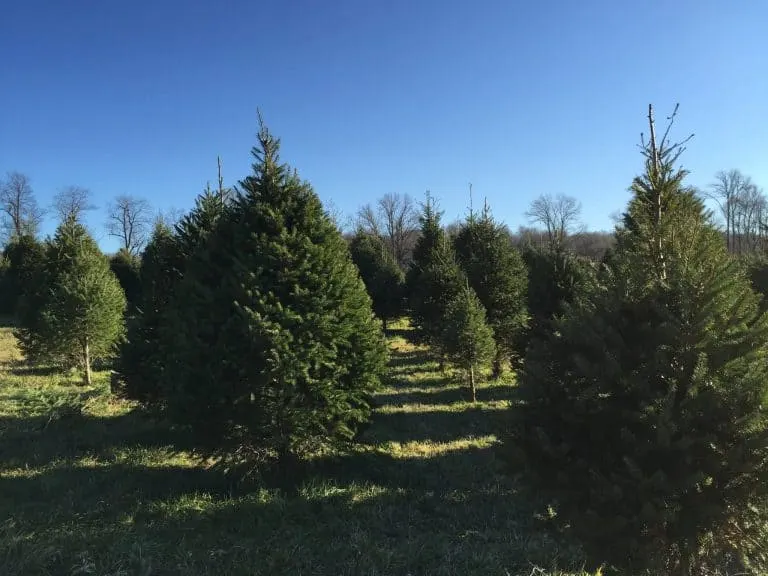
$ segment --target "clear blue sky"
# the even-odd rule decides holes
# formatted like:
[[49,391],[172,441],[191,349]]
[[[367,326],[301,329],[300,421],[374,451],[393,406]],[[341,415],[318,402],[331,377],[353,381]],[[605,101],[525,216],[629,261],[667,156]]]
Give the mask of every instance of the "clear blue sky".
[[[100,207],[117,194],[143,195],[159,208],[188,208],[206,181],[216,179],[216,155],[223,157],[226,183],[233,183],[249,173],[258,106],[283,144],[283,157],[311,181],[320,196],[348,213],[388,192],[407,193],[421,199],[428,188],[440,199],[448,223],[463,213],[468,203],[468,183],[472,181],[477,201],[487,197],[497,217],[514,228],[525,223],[524,211],[532,199],[543,193],[566,193],[581,199],[584,219],[591,228],[611,228],[610,214],[626,205],[628,184],[642,166],[637,147],[649,101],[664,115],[681,102],[677,136],[697,133],[684,158],[693,184],[706,185],[718,169],[739,168],[768,188],[768,3],[757,0],[553,1],[358,0],[253,2],[249,1],[11,0],[3,4],[0,40],[0,173],[16,169],[29,175],[42,205],[62,186],[74,184],[91,188]],[[103,236],[103,212],[88,216],[96,235]],[[104,249],[114,249],[114,242],[102,236]]]

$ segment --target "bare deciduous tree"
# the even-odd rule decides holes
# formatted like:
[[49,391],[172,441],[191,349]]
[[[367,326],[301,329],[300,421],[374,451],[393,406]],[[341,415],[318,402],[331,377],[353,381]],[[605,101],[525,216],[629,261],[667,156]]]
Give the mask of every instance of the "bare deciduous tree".
[[147,200],[129,195],[120,195],[109,206],[106,228],[109,235],[119,239],[123,248],[132,254],[137,255],[146,243],[153,220],[152,208]]
[[27,234],[36,235],[44,216],[44,212],[37,203],[29,178],[24,174],[17,172],[9,172],[4,182],[0,180],[0,213],[2,217],[2,233],[6,240],[22,236]]
[[729,251],[741,253],[753,251],[764,245],[766,230],[766,219],[768,215],[768,203],[762,190],[754,183],[750,177],[743,174],[738,170],[719,171],[715,176],[715,181],[705,195],[710,199],[714,200],[725,222],[725,230],[726,242]]
[[561,246],[566,238],[578,225],[581,211],[581,204],[573,197],[561,194],[554,197],[550,195],[542,195],[533,201],[526,215],[532,223],[541,225],[545,229],[550,246]]
[[181,208],[171,207],[164,210],[158,210],[154,220],[154,225],[156,226],[161,225],[170,229],[173,230],[176,225],[180,222],[184,215],[184,212]]
[[389,249],[392,255],[401,266],[405,267],[417,233],[418,219],[418,214],[414,200],[409,195],[393,194],[387,194],[378,200],[375,208],[368,204],[362,207],[358,212],[357,223],[366,233],[371,234],[381,239]]
[[80,221],[81,217],[84,212],[93,210],[97,207],[91,203],[91,190],[77,186],[68,186],[58,191],[54,196],[52,206],[53,211],[57,214],[59,221],[63,222],[70,218]]

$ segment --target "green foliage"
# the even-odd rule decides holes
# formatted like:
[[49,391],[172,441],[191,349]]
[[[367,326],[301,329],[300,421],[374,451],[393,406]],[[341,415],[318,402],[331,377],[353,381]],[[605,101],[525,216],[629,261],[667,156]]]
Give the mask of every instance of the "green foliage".
[[419,220],[421,225],[420,235],[414,249],[412,262],[406,279],[413,326],[416,328],[416,339],[425,342],[429,342],[438,348],[443,331],[444,322],[448,306],[465,284],[465,277],[456,260],[453,249],[440,223],[441,212],[437,211],[432,198],[428,195]]
[[42,349],[47,358],[65,366],[79,366],[83,371],[86,382],[90,384],[91,361],[111,356],[116,342],[123,332],[123,315],[126,306],[125,297],[119,283],[109,268],[108,262],[84,227],[73,219],[69,219],[58,228],[54,237],[47,247],[46,264],[47,273],[46,291],[38,300],[39,307],[33,314],[35,321],[31,326],[21,325],[22,330],[33,337],[32,350],[26,349],[28,341],[22,338],[19,343],[27,356],[39,356]]
[[403,314],[404,292],[404,275],[401,269],[382,242],[373,236],[359,231],[350,242],[350,253],[371,298],[374,312],[383,322],[386,329],[387,322]]
[[554,249],[529,247],[522,253],[528,269],[528,309],[530,317],[526,344],[536,338],[544,337],[552,331],[554,320],[564,313],[567,305],[575,303],[588,295],[595,283],[595,272],[590,262],[575,255],[564,249]]
[[757,300],[738,264],[731,260],[700,199],[682,184],[685,172],[674,167],[679,148],[662,144],[657,154],[646,148],[646,173],[633,181],[633,193],[609,272],[584,304],[569,307],[547,339],[532,343],[520,379],[521,404],[506,442],[514,463],[524,468],[532,487],[552,499],[558,518],[580,537],[593,557],[633,571],[647,569],[685,574],[731,549],[755,563],[763,544],[765,497],[768,486],[768,423],[765,412],[768,377],[768,317],[760,314]]
[[39,241],[34,236],[26,235],[12,239],[3,252],[3,262],[4,272],[2,280],[2,304],[3,312],[15,314],[24,313],[19,309],[32,304],[23,303],[25,299],[28,303],[41,288],[39,275],[45,260],[45,245]]
[[207,242],[192,253],[171,312],[170,327],[176,336],[172,360],[174,379],[166,379],[169,414],[177,422],[191,427],[201,451],[222,457],[226,463],[255,467],[275,459],[285,466],[313,449],[353,437],[355,427],[369,418],[368,395],[377,385],[386,363],[386,348],[381,328],[372,313],[371,303],[341,235],[327,215],[312,188],[278,160],[279,143],[262,126],[253,174],[240,183],[240,194],[214,230]]
[[495,347],[493,330],[486,321],[486,314],[484,306],[468,283],[462,289],[447,306],[443,331],[441,335],[440,346],[450,361],[467,373],[472,397],[472,401],[476,401],[476,377],[479,370],[487,366],[495,354]]
[[128,322],[127,337],[121,346],[118,366],[123,382],[122,392],[125,396],[148,404],[157,403],[163,399],[164,379],[174,373],[167,369],[173,361],[177,345],[183,340],[175,332],[170,319],[186,313],[175,297],[177,288],[185,273],[188,261],[198,248],[202,247],[227,208],[227,199],[207,188],[196,200],[194,208],[179,221],[174,232],[164,225],[158,225],[142,256],[140,271],[141,287],[141,299],[136,312]]
[[761,296],[760,307],[761,311],[768,310],[768,260],[764,256],[750,258],[744,263],[748,277],[754,290]]
[[141,296],[140,259],[122,247],[116,254],[111,257],[109,262],[111,270],[120,284],[124,292],[128,306],[132,309],[139,303]]
[[495,375],[500,374],[503,357],[509,358],[515,351],[522,353],[519,349],[527,322],[526,295],[528,281],[526,267],[518,250],[513,246],[506,230],[495,222],[486,206],[479,218],[471,214],[463,224],[454,242],[457,257],[474,291],[487,311],[488,322],[493,329],[498,355],[494,364]]

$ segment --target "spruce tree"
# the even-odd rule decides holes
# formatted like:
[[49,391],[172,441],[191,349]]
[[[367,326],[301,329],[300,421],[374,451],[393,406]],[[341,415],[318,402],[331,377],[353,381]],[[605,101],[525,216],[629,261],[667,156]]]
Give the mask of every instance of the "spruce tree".
[[140,268],[141,262],[139,258],[124,248],[122,248],[110,258],[110,268],[118,280],[125,294],[126,300],[130,309],[133,310],[140,300],[141,294],[141,289]]
[[4,278],[3,296],[8,300],[4,307],[14,315],[25,312],[19,308],[29,308],[33,306],[32,299],[41,290],[40,275],[45,263],[45,244],[29,234],[12,239],[6,247],[3,253],[7,268]]
[[176,290],[185,273],[187,263],[192,256],[207,240],[228,205],[229,196],[220,190],[215,192],[208,188],[196,199],[194,208],[179,221],[174,232],[162,224],[156,226],[153,235],[142,256],[140,269],[141,295],[136,312],[128,322],[127,336],[120,348],[118,367],[123,383],[123,395],[149,404],[161,402],[165,377],[174,378],[174,366],[178,359],[180,347],[184,346],[184,336],[176,333],[171,317],[187,313],[184,309],[177,309]]
[[388,321],[403,314],[404,286],[405,277],[401,269],[382,242],[371,235],[359,230],[350,242],[350,253],[371,298],[375,314],[381,319],[386,330]]
[[531,340],[546,336],[553,328],[553,321],[564,313],[567,306],[586,296],[594,284],[595,270],[587,260],[577,256],[561,246],[553,248],[536,248],[531,246],[524,250],[523,257],[528,269],[528,299],[529,325],[525,340],[526,346]]
[[732,260],[702,201],[683,183],[686,172],[675,165],[682,146],[669,144],[666,135],[657,145],[650,113],[652,137],[644,149],[645,173],[632,182],[633,197],[625,213],[611,267],[587,302],[570,308],[547,339],[532,344],[520,380],[521,404],[506,443],[511,457],[537,492],[552,499],[559,519],[576,533],[597,561],[606,560],[629,571],[664,570],[687,576],[695,567],[725,551],[737,551],[746,561],[755,561],[765,536],[765,498],[768,487],[768,421],[766,415],[768,376],[768,318],[758,311],[758,300],[738,263]]
[[259,468],[262,464],[277,461],[286,474],[299,457],[313,450],[352,438],[356,426],[369,418],[368,396],[378,383],[386,363],[386,347],[380,324],[372,314],[371,301],[354,265],[343,237],[324,211],[316,193],[292,170],[278,161],[279,142],[262,125],[252,175],[241,181],[234,205],[225,213],[205,245],[193,253],[178,291],[172,326],[179,338],[173,378],[165,378],[170,417],[189,428],[198,441],[199,451],[220,457],[224,463]]
[[497,351],[494,361],[494,378],[501,374],[503,361],[510,358],[515,352],[523,353],[520,348],[527,322],[526,296],[528,279],[525,265],[519,252],[513,245],[506,230],[494,221],[486,203],[480,218],[471,213],[460,229],[454,241],[457,257],[474,291],[486,309],[488,321],[493,329]]
[[[50,281],[47,293],[42,300],[39,323],[35,327],[35,337],[49,356],[64,366],[77,366],[82,369],[84,383],[92,384],[91,367],[94,360],[108,357],[113,353],[115,344],[123,332],[123,315],[126,305],[125,297],[119,283],[110,269],[107,259],[81,224],[71,217],[60,225],[48,247],[47,258]],[[23,352],[25,342],[21,340]]]
[[493,358],[495,354],[495,347],[493,330],[486,321],[486,310],[468,282],[448,305],[441,337],[441,348],[452,363],[463,370],[467,375],[472,401],[476,402],[476,381],[479,371],[486,366]]

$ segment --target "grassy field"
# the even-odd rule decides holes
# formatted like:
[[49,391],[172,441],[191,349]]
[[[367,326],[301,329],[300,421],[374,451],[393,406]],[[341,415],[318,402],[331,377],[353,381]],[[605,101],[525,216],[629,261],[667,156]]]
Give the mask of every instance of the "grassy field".
[[508,383],[480,387],[476,406],[466,402],[463,389],[440,374],[425,350],[407,343],[405,325],[391,334],[392,358],[387,386],[378,393],[374,421],[351,453],[316,459],[296,495],[286,496],[276,489],[232,484],[218,472],[193,460],[163,423],[129,403],[109,397],[106,374],[99,374],[92,388],[77,386],[69,376],[36,372],[22,365],[9,327],[0,328],[0,575],[41,574],[158,575],[162,574],[441,575],[487,575],[528,574],[577,567],[579,552],[554,540],[535,522],[530,501],[518,493],[508,476],[501,474],[496,452],[497,421],[514,396],[514,387]]

